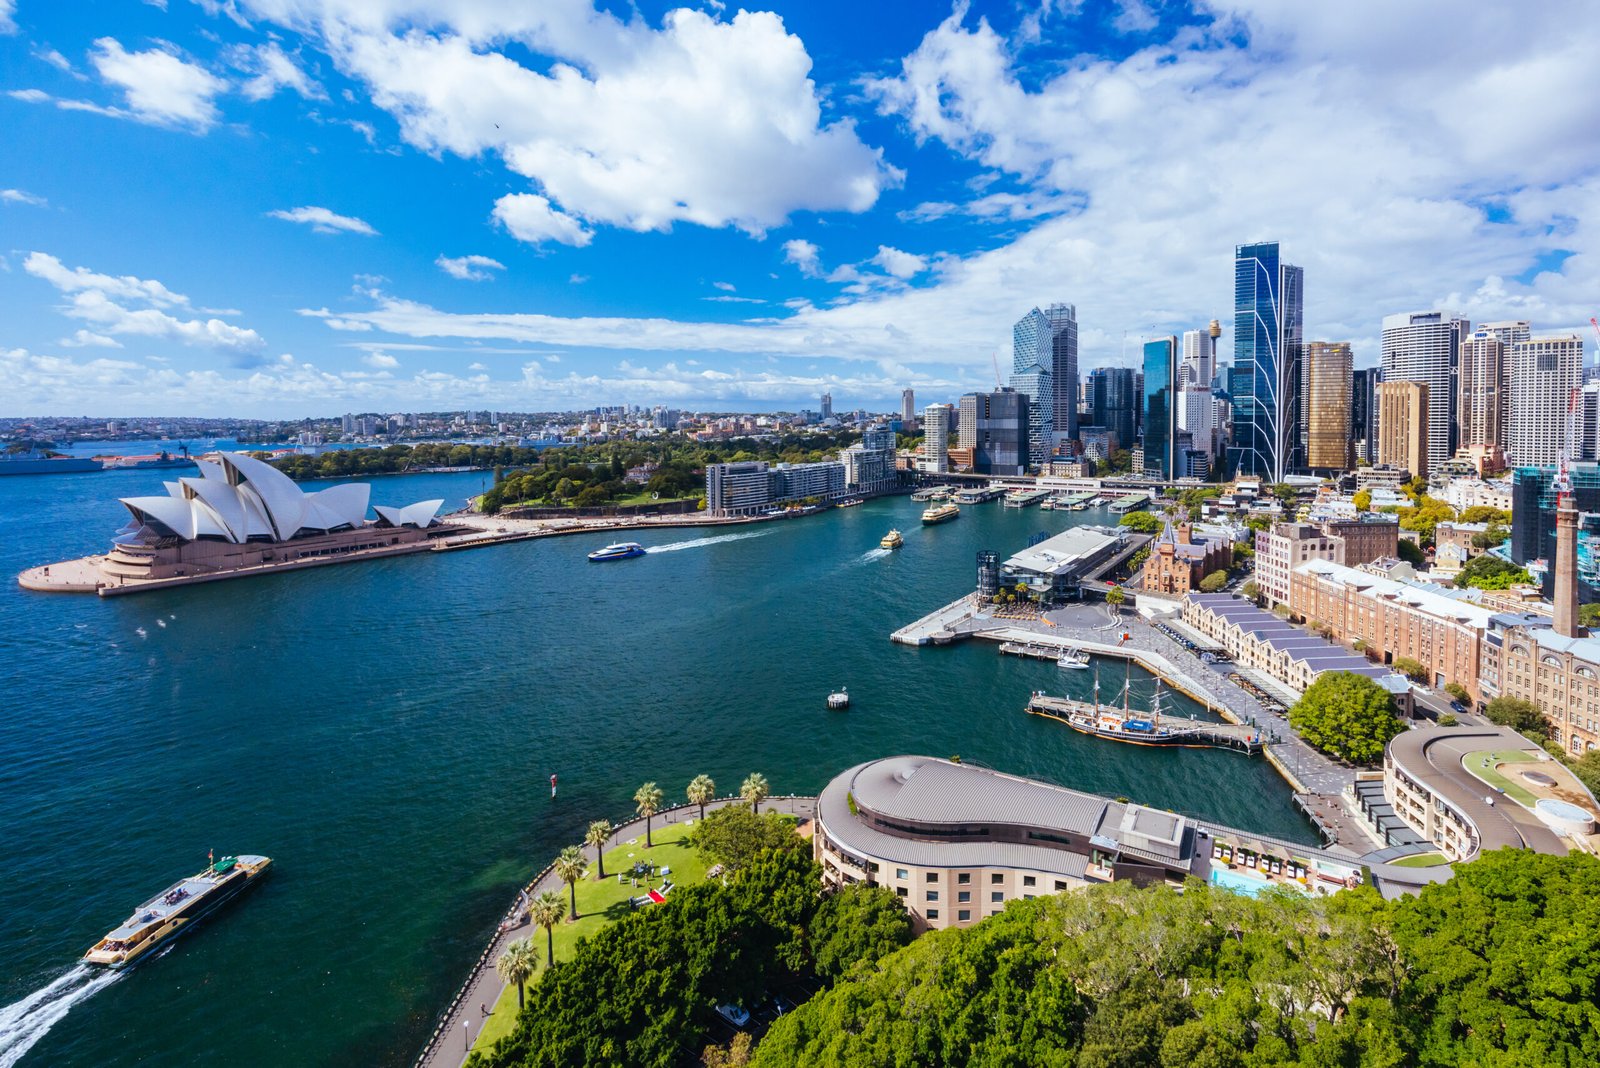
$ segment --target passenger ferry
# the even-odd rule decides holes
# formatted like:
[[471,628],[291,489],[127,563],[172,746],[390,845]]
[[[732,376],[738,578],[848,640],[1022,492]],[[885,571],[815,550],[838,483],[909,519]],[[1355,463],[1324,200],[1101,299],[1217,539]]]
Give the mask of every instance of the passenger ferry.
[[928,525],[942,523],[958,518],[960,514],[960,507],[953,503],[943,503],[927,509],[923,512],[921,517],[923,524]]
[[601,562],[631,558],[643,555],[647,552],[644,547],[638,543],[629,542],[613,544],[592,552],[587,555],[588,560],[592,562]]
[[139,907],[132,916],[94,945],[84,956],[84,962],[117,970],[129,967],[148,957],[152,950],[186,932],[219,906],[259,880],[271,868],[271,858],[255,855],[237,855],[210,862],[202,871],[171,886]]
[[903,537],[897,529],[892,529],[880,540],[880,547],[887,550],[899,549],[903,544]]

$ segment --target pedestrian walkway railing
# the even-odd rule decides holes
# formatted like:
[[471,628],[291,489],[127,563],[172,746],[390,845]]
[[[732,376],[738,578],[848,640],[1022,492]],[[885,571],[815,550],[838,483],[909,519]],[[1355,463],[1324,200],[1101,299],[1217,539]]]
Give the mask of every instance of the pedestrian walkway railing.
[[[415,1068],[422,1068],[435,1054],[448,1035],[452,1034],[474,984],[487,968],[492,968],[495,951],[508,931],[514,928],[517,915],[533,897],[536,888],[552,874],[555,866],[553,861],[538,872],[520,891],[504,914],[493,935],[456,993],[439,1018],[427,1042],[414,1062]],[[633,813],[621,822],[613,822],[612,840],[618,840],[627,832],[644,826],[648,821],[643,817]],[[650,820],[690,810],[698,812],[700,804],[686,802],[654,813]],[[744,803],[744,799],[736,794],[710,799],[704,806],[707,811],[734,803]],[[816,801],[814,795],[773,795],[763,799],[763,805],[778,802]]]

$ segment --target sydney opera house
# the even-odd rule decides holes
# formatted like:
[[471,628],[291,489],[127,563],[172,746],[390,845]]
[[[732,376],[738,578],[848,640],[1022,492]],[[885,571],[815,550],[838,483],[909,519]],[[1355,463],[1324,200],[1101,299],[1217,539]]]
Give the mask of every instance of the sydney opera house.
[[[258,569],[288,569],[430,549],[433,539],[454,528],[440,527],[436,518],[443,500],[424,501],[401,508],[375,506],[376,521],[367,521],[370,485],[351,482],[308,493],[272,465],[243,454],[218,454],[195,461],[199,475],[165,483],[167,495],[123,498],[121,502],[130,512],[130,522],[117,533],[107,554],[26,572],[22,584],[37,589],[80,590],[109,594],[157,585],[180,584],[228,577]],[[84,565],[92,565],[93,575],[80,575]]]

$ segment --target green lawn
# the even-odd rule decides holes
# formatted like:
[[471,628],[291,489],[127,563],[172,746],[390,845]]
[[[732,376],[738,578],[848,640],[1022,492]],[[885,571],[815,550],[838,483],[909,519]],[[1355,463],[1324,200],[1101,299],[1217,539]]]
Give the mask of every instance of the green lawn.
[[[645,892],[647,885],[631,886],[628,881],[618,882],[614,873],[631,868],[634,863],[647,860],[671,868],[670,880],[680,886],[704,881],[706,864],[688,845],[686,824],[678,823],[655,829],[653,848],[646,849],[642,834],[634,844],[623,843],[605,853],[606,880],[598,882],[589,849],[584,854],[591,857],[590,874],[577,885],[579,920],[558,925],[553,933],[556,960],[571,959],[578,939],[595,934],[601,927],[630,912],[629,899]],[[486,1049],[513,1029],[518,1008],[518,989],[508,986],[493,1007],[491,1015],[483,1020],[473,1049]],[[543,971],[547,940],[543,928],[534,928],[533,940],[538,949]],[[564,883],[561,887],[564,899],[569,895]]]
[[1448,859],[1439,853],[1425,853],[1402,858],[1392,862],[1395,866],[1416,868],[1441,866],[1449,863]]
[[1469,754],[1463,759],[1463,765],[1471,774],[1501,791],[1525,807],[1531,809],[1537,800],[1531,792],[1499,773],[1494,766],[1500,763],[1521,763],[1537,761],[1537,755],[1523,750],[1508,750],[1504,751],[1482,751]]

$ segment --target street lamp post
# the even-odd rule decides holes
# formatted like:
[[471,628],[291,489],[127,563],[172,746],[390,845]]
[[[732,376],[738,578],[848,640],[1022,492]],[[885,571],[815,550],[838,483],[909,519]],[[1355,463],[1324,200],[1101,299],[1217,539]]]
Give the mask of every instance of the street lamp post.
[[469,1054],[471,1049],[470,1026],[470,1019],[463,1019],[464,1047],[464,1052]]

